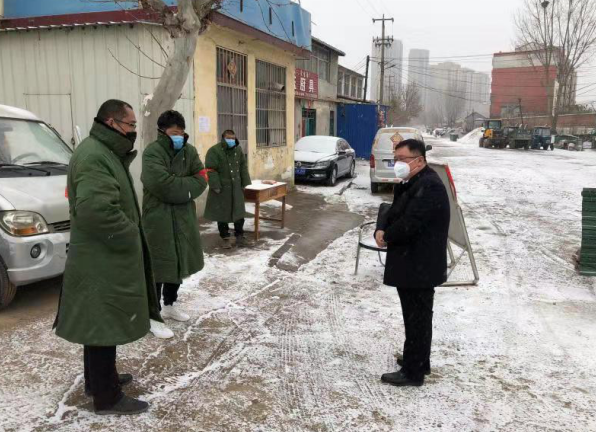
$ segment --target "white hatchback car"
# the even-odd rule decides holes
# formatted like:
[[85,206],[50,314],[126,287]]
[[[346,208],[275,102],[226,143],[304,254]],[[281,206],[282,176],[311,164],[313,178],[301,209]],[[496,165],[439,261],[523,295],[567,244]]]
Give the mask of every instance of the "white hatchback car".
[[374,140],[370,160],[370,168],[371,190],[374,194],[378,192],[380,184],[392,184],[397,182],[394,171],[394,148],[396,144],[404,140],[411,139],[416,139],[424,143],[423,135],[418,129],[407,127],[387,127],[379,130]]

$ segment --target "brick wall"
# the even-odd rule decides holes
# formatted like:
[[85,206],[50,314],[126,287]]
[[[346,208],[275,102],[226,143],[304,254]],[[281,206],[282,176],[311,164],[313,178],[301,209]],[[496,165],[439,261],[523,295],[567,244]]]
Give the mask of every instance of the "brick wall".
[[[580,134],[589,133],[591,130],[596,128],[596,113],[590,113],[588,114],[572,114],[560,115],[558,121],[557,131],[562,134]],[[533,127],[549,125],[550,120],[548,116],[524,116],[524,124],[530,127]],[[521,124],[521,119],[517,117],[515,118],[504,118],[503,121],[505,125],[517,125]]]
[[[544,83],[544,71],[541,67],[536,67],[521,67],[493,69],[492,76],[491,101],[491,117],[499,118],[502,114],[502,109],[507,106],[518,106],[521,97],[521,105],[524,113],[531,114],[544,114],[548,112],[548,98],[547,89]],[[551,68],[551,80],[556,79],[556,68]]]

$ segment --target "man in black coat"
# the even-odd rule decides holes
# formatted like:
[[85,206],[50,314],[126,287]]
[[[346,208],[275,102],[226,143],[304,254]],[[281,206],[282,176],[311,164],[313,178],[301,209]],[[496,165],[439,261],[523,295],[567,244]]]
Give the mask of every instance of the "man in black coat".
[[425,144],[416,140],[405,140],[395,146],[395,171],[398,178],[404,181],[394,189],[394,201],[386,217],[379,220],[375,237],[377,244],[381,247],[387,246],[387,259],[384,278],[384,284],[396,287],[400,298],[405,328],[405,340],[402,358],[398,358],[398,364],[402,367],[400,371],[382,375],[382,382],[398,386],[421,386],[424,382],[424,375],[430,373],[430,358],[432,335],[432,319],[435,288],[447,280],[447,247],[450,218],[449,199],[444,185],[438,174],[427,165]]

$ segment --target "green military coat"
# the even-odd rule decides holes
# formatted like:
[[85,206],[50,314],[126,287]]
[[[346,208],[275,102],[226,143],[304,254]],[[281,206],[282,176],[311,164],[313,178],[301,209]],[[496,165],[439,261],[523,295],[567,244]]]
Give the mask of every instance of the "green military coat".
[[143,167],[141,179],[144,186],[143,213],[143,225],[146,231],[152,258],[155,280],[159,283],[181,284],[182,280],[200,271],[204,266],[203,252],[197,220],[195,201],[207,188],[207,181],[201,177],[195,177],[204,167],[195,148],[187,143],[180,151],[175,151],[170,137],[160,132],[158,139],[147,147],[143,155]]
[[71,239],[56,325],[56,335],[71,342],[91,346],[110,346],[127,344],[143,337],[150,329],[150,318],[161,321],[149,253],[141,223],[140,211],[129,168],[136,155],[129,140],[123,135],[97,121],[92,128],[89,137],[83,141],[74,153],[69,166],[67,185],[71,222]]
[[205,218],[213,221],[229,223],[245,218],[244,188],[251,184],[246,159],[239,145],[229,149],[225,141],[209,149],[206,156],[206,168],[215,171],[209,173],[209,191],[205,213]]

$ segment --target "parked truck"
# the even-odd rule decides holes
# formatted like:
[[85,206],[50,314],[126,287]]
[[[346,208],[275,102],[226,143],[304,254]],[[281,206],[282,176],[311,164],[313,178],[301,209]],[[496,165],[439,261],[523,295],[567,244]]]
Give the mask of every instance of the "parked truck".
[[554,145],[552,142],[552,137],[551,128],[546,126],[542,127],[534,127],[532,134],[532,138],[531,149],[540,150],[540,149],[547,150],[549,149],[554,150]]
[[530,146],[532,138],[532,131],[522,126],[509,126],[504,129],[504,135],[506,138],[508,147],[511,149],[522,149],[528,150]]

